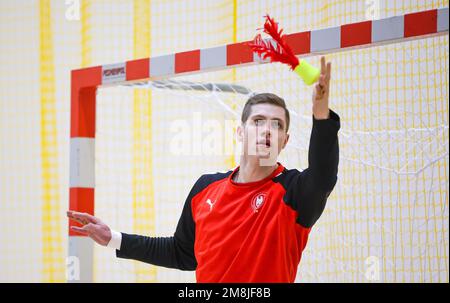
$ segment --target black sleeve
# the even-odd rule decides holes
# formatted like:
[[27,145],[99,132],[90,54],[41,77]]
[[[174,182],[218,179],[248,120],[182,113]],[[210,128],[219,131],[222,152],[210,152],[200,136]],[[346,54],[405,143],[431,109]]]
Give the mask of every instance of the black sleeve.
[[308,168],[300,172],[295,173],[289,183],[285,197],[286,202],[290,204],[297,210],[298,214],[297,222],[303,226],[308,228],[313,226],[319,218],[324,210],[327,199],[334,187],[337,181],[338,166],[339,160],[339,151],[338,138],[337,134],[340,127],[340,118],[336,113],[330,110],[330,115],[329,119],[321,120],[316,120],[313,116],[313,125],[310,140],[308,156]]
[[116,250],[116,256],[120,258],[133,259],[159,266],[184,270],[195,270],[197,266],[197,262],[194,253],[195,231],[195,224],[193,220],[191,208],[191,200],[201,189],[203,175],[196,183],[191,190],[185,202],[181,216],[178,222],[174,236],[170,237],[150,237],[138,235],[133,235],[122,233],[122,240],[120,250]]

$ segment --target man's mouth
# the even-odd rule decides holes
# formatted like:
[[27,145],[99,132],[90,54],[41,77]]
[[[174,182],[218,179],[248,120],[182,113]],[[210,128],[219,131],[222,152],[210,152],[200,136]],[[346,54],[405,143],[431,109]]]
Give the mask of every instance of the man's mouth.
[[261,140],[257,142],[258,145],[262,145],[268,148],[270,148],[271,144],[269,139],[265,140]]

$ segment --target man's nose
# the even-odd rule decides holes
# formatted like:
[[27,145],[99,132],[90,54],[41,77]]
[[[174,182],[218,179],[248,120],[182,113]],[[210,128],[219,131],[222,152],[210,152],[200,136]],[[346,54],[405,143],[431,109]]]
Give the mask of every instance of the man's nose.
[[258,131],[257,135],[259,135],[256,137],[260,138],[264,137],[265,138],[268,136],[270,136],[270,128],[267,126],[263,126],[259,128],[258,128],[257,132]]
[[270,120],[265,123],[264,124],[261,128],[260,134],[264,136],[270,136],[272,129],[271,125],[271,121]]

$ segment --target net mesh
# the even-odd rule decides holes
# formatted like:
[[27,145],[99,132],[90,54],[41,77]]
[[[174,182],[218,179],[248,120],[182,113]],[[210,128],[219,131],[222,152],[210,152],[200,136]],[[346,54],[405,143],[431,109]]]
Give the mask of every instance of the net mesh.
[[[448,274],[448,185],[447,181],[448,155],[448,117],[447,92],[448,75],[445,71],[448,64],[447,37],[443,36],[327,55],[333,63],[330,107],[341,115],[339,180],[330,197],[325,211],[312,232],[297,275],[297,281],[308,282],[324,281],[331,282],[410,281],[446,281]],[[225,135],[237,125],[243,105],[252,92],[273,92],[285,98],[292,117],[290,141],[279,159],[287,168],[307,168],[307,153],[312,122],[311,109],[312,88],[304,86],[300,79],[286,67],[276,63],[234,69],[235,82],[223,83],[223,75],[231,71],[208,73],[116,88],[101,89],[98,97],[100,108],[118,113],[113,119],[100,115],[102,121],[109,121],[117,127],[98,127],[97,146],[101,146],[105,131],[111,136],[108,150],[114,154],[123,154],[120,148],[132,145],[130,123],[123,119],[146,113],[130,111],[126,95],[135,90],[149,90],[152,96],[152,111],[147,118],[152,120],[152,135],[153,173],[156,235],[173,235],[185,199],[192,185],[201,174],[231,169],[229,158],[238,154],[233,133]],[[160,281],[176,281],[195,280],[193,274],[158,268],[156,278]],[[116,188],[125,186],[122,175],[109,168],[105,177],[114,180]],[[171,147],[186,137],[188,142],[181,152]],[[309,61],[318,67],[319,57],[310,57]],[[125,209],[121,198],[113,208]],[[97,189],[101,184],[101,176],[97,170]],[[97,162],[102,163],[102,153],[99,149]],[[119,228],[126,228],[123,222],[114,223]],[[118,168],[118,161],[113,161],[114,169]],[[117,196],[116,192],[107,192],[111,196]],[[97,200],[101,204],[104,198]]]

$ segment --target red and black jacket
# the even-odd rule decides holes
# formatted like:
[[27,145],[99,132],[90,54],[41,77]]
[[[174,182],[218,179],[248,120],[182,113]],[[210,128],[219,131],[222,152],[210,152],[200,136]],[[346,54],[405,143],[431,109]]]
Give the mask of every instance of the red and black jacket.
[[311,228],[322,214],[327,200],[337,181],[339,151],[337,134],[340,127],[340,117],[330,110],[330,118],[326,120],[317,120],[313,118],[313,125],[310,141],[308,159],[308,168],[302,171],[284,168],[280,163],[271,175],[260,181],[249,183],[235,183],[231,178],[238,169],[228,172],[202,175],[194,185],[187,198],[175,232],[173,237],[157,238],[122,233],[121,249],[116,251],[117,257],[133,259],[160,266],[185,270],[196,270],[197,282],[294,282],[303,250],[306,245]]

